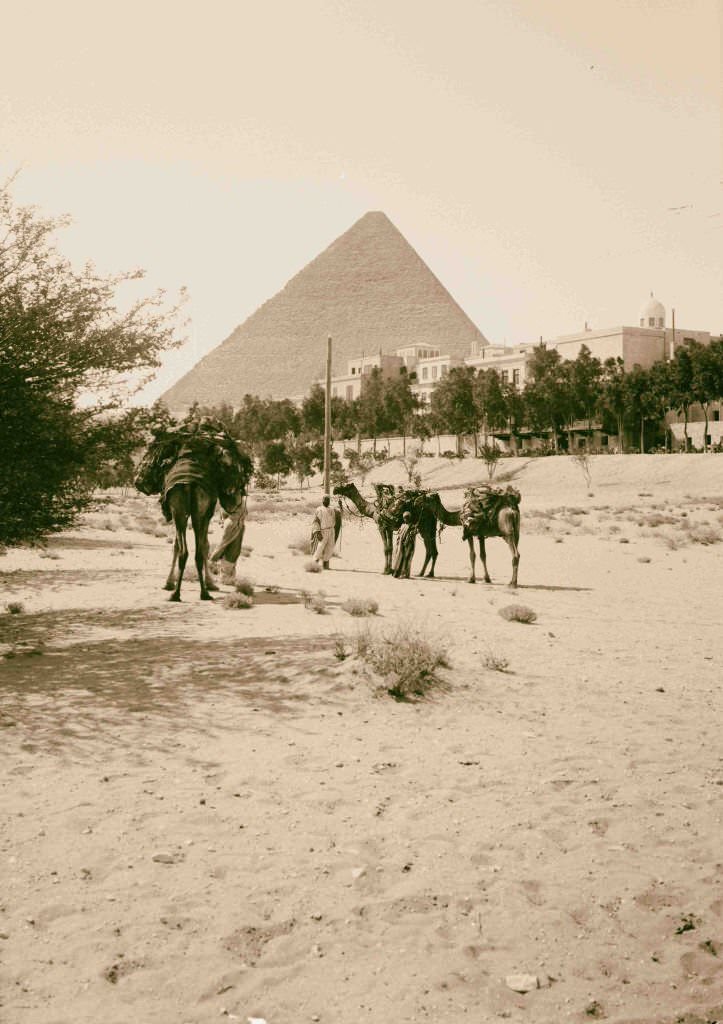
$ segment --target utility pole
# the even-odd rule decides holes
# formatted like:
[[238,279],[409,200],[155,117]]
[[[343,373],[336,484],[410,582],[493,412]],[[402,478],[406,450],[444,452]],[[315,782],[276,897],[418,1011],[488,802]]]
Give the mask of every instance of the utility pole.
[[331,429],[331,366],[332,338],[328,335],[327,344],[326,371],[325,404],[324,427],[324,495],[330,494],[330,471]]

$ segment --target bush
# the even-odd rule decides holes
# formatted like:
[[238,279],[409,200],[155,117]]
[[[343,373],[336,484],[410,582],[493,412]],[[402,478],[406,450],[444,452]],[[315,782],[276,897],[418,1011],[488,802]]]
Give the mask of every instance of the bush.
[[237,593],[250,597],[253,597],[255,590],[253,583],[248,578],[242,577],[235,581],[235,589]]
[[328,611],[325,596],[323,592],[318,592],[315,596],[306,592],[302,592],[302,597],[305,608],[317,614],[324,614]]
[[12,601],[7,603],[5,607],[7,613],[12,614],[22,614],[24,611],[24,604],[19,601]]
[[224,598],[223,603],[224,607],[236,610],[253,608],[253,598],[249,595],[237,592],[228,595]]
[[341,606],[344,611],[353,616],[361,617],[376,614],[378,611],[378,602],[371,599],[366,599],[352,598],[344,602]]
[[482,656],[482,663],[484,667],[493,671],[504,672],[508,669],[510,660],[489,648]]
[[532,624],[537,618],[537,614],[530,608],[526,606],[517,604],[513,604],[504,607],[499,610],[499,614],[508,621],[513,621],[525,624]]
[[356,654],[370,666],[376,674],[382,677],[384,691],[398,701],[409,701],[425,697],[432,690],[444,685],[438,674],[438,670],[449,666],[447,651],[440,643],[436,645],[412,627],[399,626],[385,635],[372,635],[369,631],[359,632],[356,643]]

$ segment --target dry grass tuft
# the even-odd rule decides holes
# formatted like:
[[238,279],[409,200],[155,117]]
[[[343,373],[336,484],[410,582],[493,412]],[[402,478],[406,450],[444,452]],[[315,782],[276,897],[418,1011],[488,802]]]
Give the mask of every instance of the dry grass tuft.
[[484,667],[490,670],[505,673],[509,667],[509,659],[489,648],[482,656],[481,660]]
[[304,568],[306,572],[313,573],[322,573],[322,566],[318,562],[310,561],[305,564]]
[[447,651],[443,644],[431,641],[414,627],[400,625],[385,634],[373,634],[368,629],[360,632],[356,637],[355,652],[383,681],[381,690],[399,701],[412,701],[426,697],[431,691],[444,687],[444,681],[438,676],[439,669],[450,667]]
[[11,601],[5,604],[5,609],[8,614],[16,615],[21,614],[25,611],[25,607],[22,601]]
[[525,624],[532,624],[537,618],[536,612],[527,606],[516,604],[512,604],[504,607],[499,610],[499,614],[507,621],[513,621]]
[[251,595],[236,592],[228,595],[224,598],[223,603],[224,607],[235,610],[248,609],[253,607],[253,599]]
[[378,601],[370,599],[351,598],[345,601],[341,606],[342,609],[352,616],[360,617],[378,614]]
[[255,590],[254,584],[247,577],[241,577],[234,582],[236,592],[245,595],[249,597],[253,597]]
[[326,614],[328,611],[325,594],[321,591],[314,595],[305,591],[301,591],[301,595],[303,602],[305,608],[317,614]]

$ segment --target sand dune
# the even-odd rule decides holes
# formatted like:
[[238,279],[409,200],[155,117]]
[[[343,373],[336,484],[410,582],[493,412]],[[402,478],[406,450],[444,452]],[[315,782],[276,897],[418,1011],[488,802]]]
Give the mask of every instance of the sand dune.
[[[181,605],[170,605],[161,589],[171,552],[153,500],[118,497],[42,550],[10,550],[0,558],[1,606],[20,601],[22,612],[0,614],[0,723],[3,737],[0,950],[3,978],[0,1019],[17,1024],[177,1024],[262,1018],[269,1024],[512,1020],[545,1024],[602,1019],[620,1024],[696,1024],[723,1019],[721,660],[723,462],[719,456],[611,457],[592,459],[590,487],[571,459],[502,463],[524,495],[519,590],[509,591],[510,554],[499,539],[487,544],[493,585],[467,585],[467,549],[455,527],[442,531],[436,580],[384,578],[381,543],[372,524],[349,519],[330,573],[311,574],[289,545],[307,533],[317,491],[252,498],[246,541],[251,549],[237,570],[255,583],[257,602],[245,612],[199,601],[197,583],[186,581]],[[380,693],[353,651],[359,629],[382,635],[402,626],[449,650],[445,686],[423,701],[401,704]],[[450,508],[458,507],[464,486],[485,476],[482,463],[423,459],[419,467]],[[354,620],[341,607],[351,597],[376,599],[379,614]],[[498,611],[515,601],[536,611],[534,625],[505,620]],[[315,615],[298,597],[323,591],[326,612]],[[402,480],[403,466],[375,469],[372,479]]]

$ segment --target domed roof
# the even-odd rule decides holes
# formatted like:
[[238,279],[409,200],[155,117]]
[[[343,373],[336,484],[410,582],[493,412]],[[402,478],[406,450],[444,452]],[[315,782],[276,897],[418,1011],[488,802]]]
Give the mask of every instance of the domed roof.
[[662,303],[654,297],[652,290],[650,296],[640,310],[640,319],[642,323],[647,326],[650,318],[654,319],[655,325],[661,320],[664,325],[666,310]]

